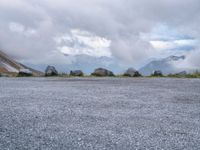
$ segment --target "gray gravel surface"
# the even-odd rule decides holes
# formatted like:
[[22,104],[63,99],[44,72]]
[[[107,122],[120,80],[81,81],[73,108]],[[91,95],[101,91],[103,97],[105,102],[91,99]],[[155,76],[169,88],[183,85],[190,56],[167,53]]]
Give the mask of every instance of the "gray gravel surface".
[[156,78],[73,78],[0,78],[0,150],[8,150],[33,150],[65,150],[76,149],[91,150],[96,149],[101,150],[105,149],[112,150],[123,150],[146,149],[157,150],[161,149],[168,150],[174,149],[181,150],[200,150],[200,80],[196,79],[178,79]]

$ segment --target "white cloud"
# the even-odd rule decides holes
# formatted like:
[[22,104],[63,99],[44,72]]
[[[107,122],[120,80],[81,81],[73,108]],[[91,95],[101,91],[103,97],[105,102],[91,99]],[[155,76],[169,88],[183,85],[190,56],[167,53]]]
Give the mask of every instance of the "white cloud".
[[9,25],[9,28],[12,32],[23,33],[25,29],[25,27],[21,24],[13,22],[12,21]]
[[37,35],[37,31],[33,29],[30,28],[28,29],[24,32],[24,35],[28,37]]
[[76,30],[78,29],[72,29],[71,32],[74,37],[78,39],[79,42],[82,42],[87,45],[95,49],[104,48],[109,48],[111,41],[105,38],[98,36],[93,35],[93,34],[86,31]]
[[151,44],[155,49],[160,50],[171,50],[169,49],[173,50],[172,49],[174,50],[186,47],[193,47],[197,46],[197,42],[198,44],[197,40],[188,39],[188,40],[186,39],[181,40],[167,41],[150,41]]
[[98,36],[95,35],[89,32],[76,29],[72,29],[69,34],[66,34],[62,36],[58,37],[55,38],[55,42],[56,41],[58,45],[58,49],[63,53],[67,55],[81,55],[83,54],[96,57],[103,57],[101,56],[111,57],[110,45],[111,41],[105,38]]
[[14,22],[10,22],[12,23],[9,23],[9,28],[11,32],[13,32],[29,37],[37,34],[37,31],[31,28],[27,28],[26,30],[25,26],[19,23]]
[[178,68],[182,68],[186,70],[191,70],[191,71],[195,70],[199,70],[200,66],[200,58],[199,60],[200,53],[200,49],[198,48],[194,50],[187,53],[187,55],[186,59],[176,64],[173,64]]
[[[123,0],[46,0],[42,1],[32,0],[16,0],[14,3],[13,0],[0,0],[0,48],[19,59],[33,59],[35,62],[41,60],[56,63],[65,61],[65,59],[59,59],[61,55],[52,53],[54,51],[60,52],[61,50],[68,54],[76,55],[79,54],[88,54],[92,56],[113,56],[121,61],[125,61],[134,66],[142,63],[151,57],[166,56],[165,49],[191,45],[190,41],[181,41],[190,37],[196,39],[200,39],[199,25],[200,23],[200,9],[199,0]],[[167,55],[170,55],[174,52],[170,51]],[[146,34],[141,37],[140,33]],[[153,47],[150,41],[153,41]],[[50,58],[48,54],[52,54]],[[79,30],[72,30],[75,28]]]
[[167,57],[171,55],[176,55],[180,56],[181,55],[185,55],[186,57],[189,55],[189,51],[191,51],[193,52],[199,44],[199,40],[197,39],[196,39],[189,34],[182,33],[181,31],[177,30],[177,28],[176,27],[168,26],[167,24],[163,24],[160,23],[155,26],[155,28],[154,26],[150,32],[143,33],[145,32],[140,33],[140,36],[142,40],[148,41],[153,48],[154,50],[154,58],[158,58],[163,57],[161,58]]

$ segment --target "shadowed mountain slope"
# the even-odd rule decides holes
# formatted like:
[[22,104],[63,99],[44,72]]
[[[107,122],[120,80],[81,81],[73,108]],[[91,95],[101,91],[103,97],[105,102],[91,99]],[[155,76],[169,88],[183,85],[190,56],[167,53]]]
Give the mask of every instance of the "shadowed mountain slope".
[[34,69],[28,67],[16,61],[10,57],[2,51],[0,49],[0,73],[5,74],[11,75],[15,75],[18,74],[21,69],[28,69],[32,72],[34,76],[39,76],[43,75],[43,73]]

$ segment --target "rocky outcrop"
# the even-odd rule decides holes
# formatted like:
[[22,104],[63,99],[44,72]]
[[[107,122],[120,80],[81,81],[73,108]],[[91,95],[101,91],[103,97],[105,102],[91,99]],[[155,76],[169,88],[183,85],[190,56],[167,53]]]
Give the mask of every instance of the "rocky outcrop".
[[32,71],[31,71],[28,69],[20,69],[18,75],[18,76],[22,77],[26,77],[31,76],[33,75]]
[[58,73],[55,67],[53,66],[48,66],[45,71],[45,76],[57,76],[58,74]]
[[12,58],[6,54],[2,51],[0,49],[0,73],[4,75],[13,76],[17,76],[19,73],[21,69],[23,72],[24,68],[25,70],[27,69],[31,71],[34,77],[35,76],[43,76],[44,74],[44,73],[33,69],[22,64],[16,61]]
[[84,76],[84,73],[80,70],[72,70],[74,71],[70,71],[70,76]]
[[95,69],[95,71],[90,75],[102,77],[105,76],[114,76],[114,73],[112,71],[102,68],[97,68],[99,69]]
[[124,76],[133,77],[140,77],[141,75],[138,71],[132,68],[129,68],[124,74]]

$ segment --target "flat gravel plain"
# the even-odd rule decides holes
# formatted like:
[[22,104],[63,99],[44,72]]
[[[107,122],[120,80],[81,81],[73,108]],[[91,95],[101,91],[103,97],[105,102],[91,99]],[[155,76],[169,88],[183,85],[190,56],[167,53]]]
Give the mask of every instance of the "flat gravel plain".
[[200,150],[200,80],[196,79],[179,79],[157,78],[0,78],[0,150],[69,150],[73,149],[88,150],[132,150],[136,149],[141,150],[147,149],[154,150],[173,150]]

